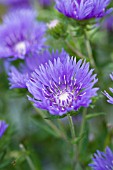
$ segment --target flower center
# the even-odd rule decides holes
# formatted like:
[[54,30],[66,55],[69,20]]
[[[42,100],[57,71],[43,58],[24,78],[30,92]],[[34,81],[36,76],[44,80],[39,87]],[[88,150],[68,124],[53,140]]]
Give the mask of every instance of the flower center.
[[56,95],[55,98],[55,103],[59,106],[63,108],[69,106],[71,103],[73,99],[73,94],[72,94],[69,92],[61,92],[61,93]]
[[62,93],[60,96],[59,94],[59,99],[62,103],[62,101],[66,101],[68,98],[69,94],[66,92]]
[[26,54],[27,48],[26,49],[26,44],[23,40],[22,42],[20,42],[16,44],[14,50],[15,48],[15,52],[21,57],[19,58],[24,58],[22,57]]

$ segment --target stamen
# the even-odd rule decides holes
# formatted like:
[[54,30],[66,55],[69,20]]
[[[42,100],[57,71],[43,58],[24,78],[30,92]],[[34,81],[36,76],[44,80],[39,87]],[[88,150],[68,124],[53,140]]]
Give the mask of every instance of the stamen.
[[60,76],[59,79],[59,86],[61,82],[60,81]]
[[65,86],[67,84],[66,81],[66,76],[64,74],[64,80]]

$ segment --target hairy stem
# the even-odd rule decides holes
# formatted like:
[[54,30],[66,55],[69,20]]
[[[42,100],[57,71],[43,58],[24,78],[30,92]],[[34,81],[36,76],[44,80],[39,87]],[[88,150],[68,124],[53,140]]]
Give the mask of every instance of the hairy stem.
[[[76,136],[75,133],[74,125],[73,122],[72,118],[68,113],[68,118],[71,132],[72,140],[74,140]],[[75,170],[76,156],[75,157],[76,149],[76,148],[74,144],[73,143],[73,147],[72,160],[72,170]]]
[[70,127],[72,138],[73,140],[75,137],[75,131],[73,121],[71,116],[69,114],[68,117]]
[[93,56],[91,45],[86,32],[84,33],[85,37],[85,43],[87,51],[88,56],[90,60],[91,64],[96,70],[97,72],[97,69]]

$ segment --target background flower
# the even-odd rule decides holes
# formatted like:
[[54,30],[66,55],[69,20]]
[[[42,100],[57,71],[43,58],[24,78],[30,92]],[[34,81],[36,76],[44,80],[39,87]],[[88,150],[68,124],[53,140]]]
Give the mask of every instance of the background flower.
[[54,59],[54,62],[49,61],[49,64],[41,65],[38,70],[37,68],[33,73],[30,80],[27,82],[27,86],[30,93],[33,95],[34,99],[30,98],[29,99],[34,102],[35,106],[39,108],[48,110],[51,114],[63,115],[65,113],[71,110],[76,110],[83,106],[84,107],[88,107],[91,102],[91,98],[96,95],[96,90],[97,92],[98,88],[93,88],[94,84],[97,82],[96,75],[92,75],[93,69],[89,70],[89,64],[84,61],[83,64],[81,59],[77,63],[76,61],[76,57],[75,59],[71,58],[71,60],[69,56],[66,56],[65,60],[61,61],[62,60],[58,57],[57,59]]
[[113,168],[113,153],[108,146],[106,149],[106,152],[105,153],[100,151],[97,151],[97,153],[95,153],[93,159],[92,158],[93,162],[94,163],[88,165],[90,166],[94,169],[92,170],[112,170]]
[[67,0],[69,1],[61,0],[55,0],[56,4],[56,8],[58,11],[62,13],[68,17],[78,20],[81,20],[93,18],[100,18],[104,16],[110,12],[111,12],[112,9],[110,9],[106,11],[106,8],[110,2],[110,0]]
[[[112,97],[105,91],[104,90],[104,95],[108,98],[107,102],[110,102],[108,103],[113,104],[113,97]],[[111,75],[110,73],[110,77],[113,81],[113,72]],[[113,94],[113,88],[109,88],[109,89]]]
[[108,31],[112,32],[113,30],[113,14],[109,16],[105,18],[105,19],[102,26],[108,30]]
[[41,5],[44,6],[50,6],[52,4],[52,0],[38,0]]
[[9,125],[5,123],[7,122],[0,120],[0,139],[2,137],[8,126]]
[[[37,14],[33,11],[28,9],[22,9],[20,10],[13,10],[13,11],[8,13],[3,19],[3,23],[0,27],[0,47],[1,45],[0,52],[0,58],[9,57],[13,57],[13,59],[17,59],[18,58],[23,59],[29,54],[35,51],[37,51],[41,50],[44,46],[45,39],[44,36],[46,29],[46,27],[44,23],[37,22],[35,19],[36,15]],[[4,56],[3,49],[5,49],[6,54]],[[13,22],[9,22],[12,20],[13,20]]]
[[11,7],[17,7],[15,8],[20,7],[20,8],[23,7],[29,7],[30,5],[30,1],[28,0],[0,0],[0,4],[7,5]]

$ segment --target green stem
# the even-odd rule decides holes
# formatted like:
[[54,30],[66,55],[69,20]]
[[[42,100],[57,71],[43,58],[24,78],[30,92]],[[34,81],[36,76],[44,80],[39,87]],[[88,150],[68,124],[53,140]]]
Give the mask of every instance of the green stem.
[[[76,136],[75,133],[74,125],[73,122],[72,118],[68,113],[68,118],[71,132],[72,140],[74,140]],[[72,152],[73,150],[72,157],[72,170],[75,170],[76,156],[75,157],[76,150],[75,146],[73,143],[73,147],[72,150],[73,148]]]
[[[83,113],[82,121],[80,131],[80,135],[78,136],[80,136],[84,133],[86,121],[87,108],[84,108]],[[82,142],[80,142],[79,145],[79,152],[81,152],[82,146]]]
[[66,39],[65,42],[68,48],[71,49],[72,52],[76,54],[74,55],[78,55],[81,59],[82,57],[82,59],[86,57],[76,48],[71,45],[70,44]]
[[85,36],[85,43],[88,55],[88,56],[90,60],[91,64],[96,70],[97,72],[97,69],[93,56],[91,45],[87,35],[86,30],[84,34]]
[[[31,170],[36,170],[36,168],[35,168],[33,163],[31,159],[28,155],[26,155],[26,159]],[[19,145],[22,151],[25,152],[26,152],[26,150],[23,144],[21,144]],[[38,170],[38,169],[37,168],[37,170]]]
[[70,127],[72,138],[73,139],[75,139],[76,135],[75,137],[75,131],[73,122],[72,118],[68,113],[68,118]]

